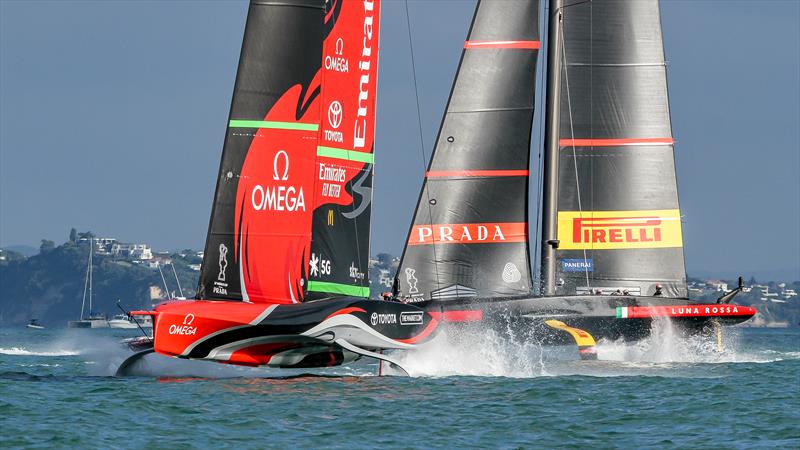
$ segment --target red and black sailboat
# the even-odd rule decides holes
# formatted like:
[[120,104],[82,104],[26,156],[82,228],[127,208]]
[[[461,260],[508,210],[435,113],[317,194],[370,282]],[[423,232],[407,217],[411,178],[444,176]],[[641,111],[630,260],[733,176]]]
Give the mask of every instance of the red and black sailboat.
[[[141,353],[155,352],[169,356],[254,366],[299,367],[334,366],[365,356],[392,361],[374,351],[386,349],[408,349],[432,334],[438,320],[418,307],[401,303],[369,300],[368,266],[378,52],[380,1],[308,0],[252,0],[249,7],[196,300],[167,302],[150,311],[132,312],[154,316],[153,346]],[[137,358],[130,358],[117,372],[124,373]]]
[[590,351],[591,337],[635,340],[648,335],[654,317],[668,317],[684,328],[696,330],[715,325],[739,323],[755,315],[755,309],[729,303],[738,290],[726,294],[715,304],[697,304],[688,298],[664,58],[658,0],[549,0],[547,41],[545,133],[542,172],[541,230],[541,286],[536,290],[530,268],[528,209],[529,158],[534,104],[535,69],[539,52],[539,0],[479,0],[420,196],[395,283],[394,295],[450,322],[512,321],[542,338],[571,335]]

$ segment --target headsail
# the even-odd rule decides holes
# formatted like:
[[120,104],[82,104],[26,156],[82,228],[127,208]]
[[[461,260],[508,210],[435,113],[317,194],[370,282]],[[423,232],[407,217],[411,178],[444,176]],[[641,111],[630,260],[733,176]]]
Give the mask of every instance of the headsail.
[[[338,119],[340,126],[362,126],[353,133],[363,133],[365,147],[371,152],[374,109],[374,76],[369,97],[371,102],[364,122],[354,106],[359,104],[360,59],[345,46],[367,45],[365,13],[374,13],[374,57],[377,58],[377,2],[356,2],[312,0],[252,0],[250,4],[227,132],[198,291],[198,298],[241,300],[257,303],[288,303],[304,301],[308,290],[341,293],[325,285],[313,285],[323,279],[318,258],[322,249],[352,258],[358,272],[366,273],[369,232],[369,207],[363,214],[348,222],[335,215],[353,213],[354,203],[361,206],[364,195],[360,189],[371,186],[371,165],[364,169],[364,161],[338,158],[356,148],[344,148],[332,156],[323,141],[331,127],[320,125],[322,107],[326,116],[334,99],[343,106]],[[334,282],[349,270],[341,260],[328,265]],[[328,211],[333,209],[333,223],[341,227],[329,226]],[[330,194],[335,191],[340,195],[335,199]],[[340,59],[329,63],[329,56]],[[350,70],[337,74],[343,67]]]
[[482,0],[478,3],[426,177],[395,283],[395,293],[411,301],[449,301],[466,298],[495,298],[530,294],[531,289],[528,248],[528,217],[527,210],[530,138],[534,107],[535,73],[539,44],[538,17],[539,0]]
[[680,218],[658,0],[597,0],[589,2],[563,0],[560,30],[564,40],[557,42],[561,64],[548,70],[560,70],[560,91],[558,98],[560,113],[557,171],[557,248],[555,264],[555,294],[567,295],[599,290],[605,293],[627,289],[631,294],[653,295],[657,284],[663,284],[663,296],[687,297]]

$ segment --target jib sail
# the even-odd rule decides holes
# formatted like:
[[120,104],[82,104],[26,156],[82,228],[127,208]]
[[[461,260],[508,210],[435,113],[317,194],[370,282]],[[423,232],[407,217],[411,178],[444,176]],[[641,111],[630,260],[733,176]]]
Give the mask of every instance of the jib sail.
[[312,240],[308,270],[308,299],[334,295],[369,296],[368,269],[374,147],[380,4],[378,0],[352,1],[340,0],[332,3],[326,17],[326,27],[331,29],[324,42],[322,70],[321,117],[318,143],[316,148],[315,193]]
[[[253,0],[250,4],[200,280],[198,298],[241,300],[259,303],[289,303],[303,301],[308,292],[343,293],[330,285],[321,285],[321,249],[351,258],[357,272],[366,273],[369,232],[369,211],[374,105],[374,61],[362,59],[344,45],[359,46],[366,32],[365,5],[373,5],[374,52],[377,59],[377,3],[312,0],[271,1]],[[322,143],[333,127],[327,121],[329,111],[342,130],[346,125],[355,129],[341,134],[350,144],[338,147],[338,152]],[[373,75],[366,101],[371,102],[365,119],[358,109],[364,71]],[[349,268],[337,258],[325,267],[340,279]],[[343,107],[337,118],[331,104],[336,100]],[[361,21],[348,10],[361,5]],[[366,157],[343,158],[361,150]],[[353,213],[366,200],[366,212]],[[328,211],[333,211],[332,223],[341,227],[330,226]],[[337,69],[351,75],[337,78]],[[355,145],[361,137],[366,151]],[[320,125],[322,107],[327,119]],[[349,236],[341,231],[349,224]]]
[[527,210],[530,138],[534,106],[535,72],[539,46],[538,17],[539,0],[483,0],[478,3],[423,187],[395,282],[395,293],[409,301],[448,301],[471,298],[494,298],[529,294],[531,289],[528,248],[528,217]]
[[618,290],[640,295],[654,295],[657,283],[663,285],[663,296],[687,297],[682,238],[667,90],[666,74],[658,0],[598,0],[587,2],[564,0],[559,30],[549,36],[557,40],[558,63],[550,67],[560,78],[557,106],[559,115],[557,151],[557,212],[556,221],[557,245],[554,262],[555,282],[551,294],[569,295],[600,291],[607,294]]

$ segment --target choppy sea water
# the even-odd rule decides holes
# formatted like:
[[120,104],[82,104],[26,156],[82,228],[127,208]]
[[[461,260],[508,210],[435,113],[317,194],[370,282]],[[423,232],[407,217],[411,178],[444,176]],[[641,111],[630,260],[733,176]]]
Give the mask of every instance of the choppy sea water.
[[377,377],[378,365],[362,360],[350,367],[313,372],[239,368],[210,363],[180,361],[152,355],[137,368],[141,376],[122,378],[110,376],[126,354],[116,343],[119,338],[136,334],[126,330],[0,329],[0,448],[211,448],[222,447],[257,448],[421,448],[438,447],[525,448],[589,446],[603,448],[800,448],[800,331],[796,329],[727,329],[723,353],[707,340],[678,338],[667,324],[659,324],[651,340],[634,345],[603,342],[599,348],[600,361],[579,361],[575,349],[511,345],[491,335],[462,338],[456,349],[444,337],[414,355],[399,356],[412,377]]

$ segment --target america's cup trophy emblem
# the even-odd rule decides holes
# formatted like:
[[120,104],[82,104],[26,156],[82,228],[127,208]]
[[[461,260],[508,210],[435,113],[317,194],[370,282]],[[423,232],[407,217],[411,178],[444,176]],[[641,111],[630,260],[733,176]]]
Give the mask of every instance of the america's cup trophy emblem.
[[220,244],[219,249],[219,266],[220,270],[218,276],[218,281],[222,282],[226,281],[226,276],[225,272],[228,264],[227,260],[227,256],[228,248],[224,244]]

